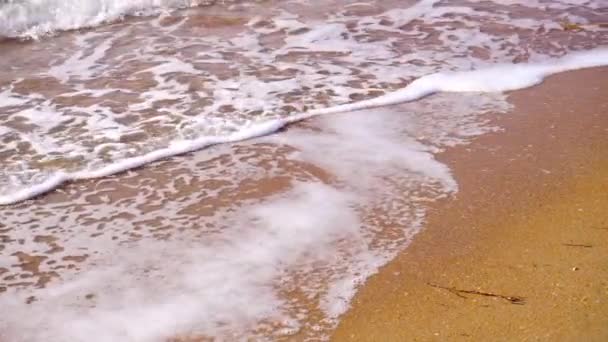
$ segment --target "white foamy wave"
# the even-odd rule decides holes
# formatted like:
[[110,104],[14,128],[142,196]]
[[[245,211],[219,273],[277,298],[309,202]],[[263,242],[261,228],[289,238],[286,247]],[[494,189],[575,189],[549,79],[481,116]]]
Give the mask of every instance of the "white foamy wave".
[[438,92],[503,92],[527,88],[539,84],[548,76],[561,72],[608,65],[608,49],[600,48],[593,50],[575,53],[545,63],[517,64],[502,64],[479,70],[461,72],[437,73],[419,78],[403,89],[372,99],[355,103],[337,106],[312,112],[314,114],[327,114],[344,112],[389,105],[416,100]]
[[0,2],[0,36],[9,37],[23,37],[36,38],[55,31],[69,30],[95,26],[120,19],[127,15],[150,15],[159,13],[166,10],[184,8],[203,5],[212,2],[207,0],[26,0],[9,0],[5,3]]
[[402,89],[373,99],[311,111],[301,114],[252,124],[226,136],[203,137],[191,140],[174,141],[168,147],[156,150],[143,155],[124,159],[94,170],[84,170],[71,173],[60,171],[44,176],[43,180],[33,185],[26,185],[20,190],[10,193],[0,195],[0,205],[8,205],[29,199],[52,190],[64,183],[70,181],[103,177],[146,165],[152,162],[204,148],[211,145],[240,141],[270,134],[291,123],[297,122],[314,116],[340,113],[413,101],[438,92],[502,92],[526,88],[540,83],[546,76],[567,71],[608,65],[608,48],[599,48],[592,50],[575,53],[543,63],[517,64],[502,64],[483,69],[464,72],[437,73],[421,77]]
[[[284,275],[284,269],[294,265],[305,267],[315,262],[331,259],[335,250],[332,246],[339,240],[353,241],[362,253],[366,252],[358,217],[350,205],[352,200],[349,196],[326,185],[312,183],[296,185],[290,193],[250,207],[219,237],[210,237],[204,244],[177,243],[170,253],[165,243],[152,242],[118,252],[121,260],[82,275],[77,280],[45,290],[45,305],[19,310],[19,302],[7,298],[3,304],[16,310],[16,316],[8,319],[10,332],[15,326],[23,329],[15,341],[67,340],[72,341],[159,341],[170,340],[173,334],[195,327],[213,336],[229,336],[238,327],[253,329],[260,317],[282,319],[281,308],[286,305],[273,289],[273,281]],[[95,310],[79,305],[77,298],[80,293],[98,287],[100,302]],[[144,279],[136,270],[142,267],[143,255],[147,256],[144,262],[159,265]],[[286,329],[297,331],[297,323],[287,320]],[[21,315],[31,315],[41,319],[30,322]],[[171,277],[158,281],[165,274],[171,273]],[[51,311],[52,315],[41,314],[40,310]],[[230,340],[246,340],[233,336]],[[255,219],[255,230],[250,224]],[[312,210],[318,215],[308,215]]]
[[[314,124],[322,130],[299,127],[252,142],[243,142],[231,147],[223,146],[172,161],[188,172],[148,189],[164,198],[157,210],[143,210],[142,203],[152,204],[156,196],[145,192],[147,177],[143,177],[134,196],[101,210],[90,202],[92,193],[86,191],[69,200],[70,208],[86,207],[64,221],[58,214],[43,218],[36,214],[42,206],[46,212],[56,213],[56,203],[40,202],[14,209],[25,212],[7,218],[11,226],[19,226],[23,218],[39,217],[37,228],[14,230],[15,235],[27,234],[26,240],[38,235],[38,228],[56,225],[53,220],[61,220],[61,229],[74,230],[75,235],[61,237],[61,252],[50,257],[65,261],[64,256],[80,255],[86,245],[89,263],[71,278],[66,272],[60,281],[32,291],[16,291],[0,298],[0,306],[14,314],[0,319],[0,337],[13,341],[65,340],[74,341],[157,341],[172,340],[191,333],[195,341],[199,335],[221,340],[275,340],[312,330],[318,333],[332,328],[348,306],[357,286],[395,255],[421,227],[424,210],[413,204],[420,199],[431,200],[453,190],[455,182],[446,166],[432,158],[433,147],[421,143],[408,133],[417,131],[418,114],[422,114],[420,103],[411,103],[403,107],[319,117]],[[143,240],[127,242],[128,248],[109,237],[139,229],[137,221],[148,222],[156,217],[171,221],[168,227],[181,231],[166,241]],[[242,191],[244,182],[264,181],[269,174],[294,180],[288,188],[253,199],[225,196]],[[503,96],[462,96],[457,100],[448,94],[425,102],[460,104],[464,110],[456,115],[477,115],[485,100],[496,100]],[[215,207],[211,217],[184,209],[206,203],[209,188],[189,181],[194,179],[223,181],[226,185],[210,196],[225,202],[226,206]],[[96,229],[96,220],[114,216],[138,218],[111,222],[103,237],[90,233],[89,228]],[[329,182],[312,175],[294,175],[308,169],[310,165],[318,165],[340,182]],[[181,177],[194,191],[189,194],[181,193],[177,201],[165,201],[167,193],[176,190]],[[4,254],[37,248],[35,243],[9,245]],[[374,219],[391,217],[392,224],[385,229],[374,226]],[[322,310],[323,318],[309,321],[313,307]],[[436,121],[443,121],[437,110],[427,113]],[[31,305],[22,304],[30,295],[38,299]],[[122,177],[101,182],[129,183]],[[218,158],[227,160],[230,167],[217,165]],[[280,146],[292,146],[298,153],[289,152]],[[270,149],[252,154],[261,145]],[[58,267],[50,261],[41,268]],[[456,124],[456,131],[469,125]],[[93,226],[81,225],[84,218]],[[200,228],[188,229],[190,222]],[[444,106],[444,115],[452,111]],[[305,295],[286,295],[295,292]],[[310,337],[301,340],[320,340]]]
[[85,170],[73,173],[69,173],[60,171],[44,176],[44,180],[32,186],[24,188],[12,194],[0,196],[0,205],[10,204],[22,201],[34,197],[52,190],[66,182],[78,180],[90,179],[103,177],[126,171],[132,169],[166,158],[198,150],[216,144],[240,141],[272,133],[276,131],[289,122],[286,120],[271,120],[258,124],[254,124],[235,133],[224,137],[204,137],[189,141],[185,140],[172,142],[170,146],[166,148],[153,151],[144,155],[120,160],[120,161],[95,170]]

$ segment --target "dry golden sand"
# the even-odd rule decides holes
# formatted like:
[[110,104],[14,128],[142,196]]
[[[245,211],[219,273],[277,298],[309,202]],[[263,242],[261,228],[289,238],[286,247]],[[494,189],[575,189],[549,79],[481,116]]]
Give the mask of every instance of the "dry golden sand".
[[608,341],[608,67],[561,74],[550,78],[540,86],[512,93],[510,98],[515,107],[512,113],[497,120],[505,131],[480,137],[471,145],[450,150],[440,157],[452,167],[462,189],[455,198],[436,204],[430,214],[425,230],[417,236],[407,250],[368,281],[355,298],[352,309],[346,314],[333,337],[334,341],[440,341],[451,340],[492,341]]

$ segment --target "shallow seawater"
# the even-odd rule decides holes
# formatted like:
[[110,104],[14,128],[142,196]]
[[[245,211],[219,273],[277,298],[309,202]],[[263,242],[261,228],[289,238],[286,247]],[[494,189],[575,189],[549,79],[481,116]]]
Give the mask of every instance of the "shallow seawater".
[[[511,108],[503,91],[533,85],[551,73],[600,64],[607,54],[608,31],[598,24],[607,13],[601,1],[332,1],[192,2],[104,1],[67,9],[49,0],[30,8],[25,1],[0,5],[0,93],[0,238],[0,306],[12,315],[0,317],[0,340],[23,341],[69,340],[120,341],[291,339],[315,340],[327,338],[362,283],[403,249],[424,224],[426,204],[455,193],[459,188],[447,165],[435,160],[436,153],[497,129],[492,119]],[[563,22],[579,23],[581,29],[564,30]],[[351,110],[371,99],[375,104]]]

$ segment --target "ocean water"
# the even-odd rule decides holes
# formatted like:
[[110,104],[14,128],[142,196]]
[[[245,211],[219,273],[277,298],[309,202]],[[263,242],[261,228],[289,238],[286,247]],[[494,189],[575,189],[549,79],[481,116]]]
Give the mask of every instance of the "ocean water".
[[[603,23],[608,10],[602,0],[522,1],[429,0],[415,1],[202,1],[162,0],[102,1],[9,0],[0,3],[0,238],[0,306],[13,314],[0,317],[0,340],[21,341],[71,340],[122,341],[285,339],[325,340],[361,284],[403,249],[423,226],[427,204],[458,192],[458,181],[435,156],[451,146],[466,144],[476,136],[501,129],[492,124],[494,117],[509,112],[508,91],[534,86],[555,73],[608,64],[608,31]],[[564,30],[563,23],[579,23],[581,30]]]

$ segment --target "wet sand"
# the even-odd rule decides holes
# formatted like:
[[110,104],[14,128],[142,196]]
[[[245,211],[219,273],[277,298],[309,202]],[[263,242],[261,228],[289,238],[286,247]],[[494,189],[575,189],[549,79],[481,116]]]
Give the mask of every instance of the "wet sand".
[[519,340],[608,341],[608,140],[605,136],[608,132],[608,68],[600,68],[567,73],[553,76],[537,87],[512,93],[509,100],[516,106],[512,113],[497,119],[504,131],[479,137],[470,145],[448,150],[439,157],[452,167],[461,190],[455,197],[435,204],[429,214],[425,230],[416,236],[409,247],[361,288],[333,336],[334,341]]

